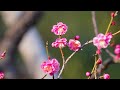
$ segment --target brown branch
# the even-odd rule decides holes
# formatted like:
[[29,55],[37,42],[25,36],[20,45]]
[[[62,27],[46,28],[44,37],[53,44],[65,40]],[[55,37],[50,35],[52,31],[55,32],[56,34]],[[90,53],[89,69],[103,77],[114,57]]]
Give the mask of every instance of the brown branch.
[[8,61],[13,59],[14,55],[18,45],[19,45],[20,42],[25,33],[27,32],[32,25],[36,24],[39,19],[42,15],[42,12],[36,11],[25,11],[23,15],[21,16],[22,17],[17,20],[19,21],[16,21],[14,25],[11,26],[9,30],[6,31],[0,45],[0,50],[5,50],[5,48],[7,52],[6,56],[6,60],[2,61],[2,63],[4,62],[8,62]]
[[[109,58],[102,63],[104,64],[99,65],[99,67],[97,69],[97,75],[100,75],[103,71],[107,69],[110,64],[114,64],[114,60],[111,58]],[[95,77],[93,73],[90,78],[90,79],[94,79]]]
[[[115,62],[114,63],[115,59],[114,61],[115,55],[111,53],[108,49],[105,49],[105,53],[106,51],[107,55],[108,53],[111,58],[106,59],[103,63],[104,64],[99,65],[97,69],[97,75],[100,75],[103,71],[107,69],[110,64],[114,64]],[[93,73],[90,78],[90,79],[94,79],[95,77]]]
[[98,30],[96,22],[96,18],[95,11],[91,11],[92,17],[92,19],[94,30],[96,37],[98,33]]

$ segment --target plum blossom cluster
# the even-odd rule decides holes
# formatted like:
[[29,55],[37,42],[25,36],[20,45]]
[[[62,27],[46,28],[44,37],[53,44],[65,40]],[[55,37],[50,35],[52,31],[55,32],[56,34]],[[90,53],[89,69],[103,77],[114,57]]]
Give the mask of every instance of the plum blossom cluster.
[[[92,44],[96,47],[96,51],[94,55],[92,56],[95,56],[95,62],[93,68],[91,72],[87,71],[86,74],[86,75],[88,78],[88,79],[92,77],[94,77],[96,79],[110,79],[110,75],[107,73],[105,73],[101,75],[97,75],[98,73],[97,74],[97,69],[100,65],[104,65],[103,62],[101,54],[103,49],[106,49],[107,50],[107,48],[110,44],[113,37],[114,36],[119,33],[120,33],[120,30],[115,33],[108,32],[111,25],[112,26],[116,25],[116,24],[115,20],[114,22],[113,20],[116,15],[117,17],[117,12],[115,13],[112,12],[111,15],[111,19],[107,29],[105,33],[106,34],[100,33],[99,33],[91,40],[82,45],[81,44],[80,40],[79,42],[80,37],[81,36],[77,35],[73,38],[68,40],[64,37],[63,36],[68,30],[68,26],[65,24],[61,22],[58,22],[55,26],[54,24],[51,30],[51,32],[58,36],[54,42],[52,42],[51,46],[54,48],[59,48],[62,56],[63,62],[62,68],[60,70],[60,64],[57,59],[53,58],[53,59],[48,58],[48,60],[43,62],[41,65],[42,70],[46,73],[52,76],[56,73],[59,72],[58,77],[59,78],[62,73],[63,69],[64,71],[65,65],[74,54],[81,49],[82,49],[82,47],[90,43],[94,43]],[[120,44],[117,44],[114,49],[114,52],[116,56],[115,55],[115,60],[116,60],[120,59]],[[64,55],[62,49],[66,47],[69,47],[69,51],[70,50],[74,52],[66,59],[65,60]],[[111,53],[107,51],[106,51],[111,57],[112,57]]]
[[66,46],[68,46],[70,50],[74,51],[78,51],[80,49],[81,45],[80,41],[78,41],[79,37],[77,34],[77,37],[76,35],[74,39],[70,39],[68,43],[66,38],[61,38],[62,34],[63,35],[67,32],[68,28],[66,24],[61,23],[63,22],[58,22],[60,23],[57,23],[57,25],[54,25],[51,31],[52,32],[56,35],[57,35],[61,36],[58,38],[57,38],[55,42],[52,43],[52,47],[58,48],[62,48]]
[[[66,33],[68,30],[68,26],[65,24],[61,22],[57,23],[57,25],[53,25],[52,30],[51,28],[51,32],[58,36],[60,36],[50,45],[55,48],[60,48],[62,55],[63,60],[64,60],[62,49],[63,48],[67,46],[68,46],[70,50],[75,51],[79,51],[81,46],[81,44],[79,40],[80,36],[78,35],[75,36],[74,39],[70,39],[67,43],[67,39],[66,38],[62,38],[62,35],[66,34]],[[60,69],[60,63],[56,60],[58,59],[51,59],[51,61],[48,57],[48,60],[43,62],[42,61],[41,68],[45,73],[47,73],[52,76],[53,75],[59,71]],[[66,61],[63,61],[63,63],[64,62]],[[64,67],[64,63],[63,64]]]

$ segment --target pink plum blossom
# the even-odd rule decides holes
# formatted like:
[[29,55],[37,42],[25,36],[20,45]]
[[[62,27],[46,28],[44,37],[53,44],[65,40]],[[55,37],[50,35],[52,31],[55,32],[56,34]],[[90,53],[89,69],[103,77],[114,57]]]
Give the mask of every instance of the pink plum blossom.
[[61,48],[65,47],[67,44],[67,39],[65,38],[57,38],[55,42],[52,43],[52,47],[59,48],[57,47]]
[[116,55],[114,58],[114,62],[120,62],[120,55]]
[[107,47],[109,44],[111,40],[112,36],[112,34],[110,33],[108,33],[105,35],[101,33],[99,34],[95,37],[93,39],[93,44],[98,48],[96,49],[106,48],[107,48]]
[[60,23],[57,23],[57,25],[54,25],[51,31],[52,32],[56,35],[64,35],[67,31],[68,28],[65,23],[64,25],[62,22],[58,22]]
[[90,72],[86,72],[86,76],[88,77],[92,75],[91,74]]
[[0,72],[0,79],[3,79],[4,77],[4,73],[2,72]]
[[41,64],[42,71],[43,70],[45,73],[49,73],[51,76],[59,71],[60,67],[60,65],[58,61],[56,60],[58,59],[53,58],[53,59],[45,61]]
[[81,44],[78,40],[72,39],[70,39],[68,43],[68,46],[70,50],[77,51],[80,49],[81,45]]
[[103,75],[104,79],[110,79],[110,75],[109,74],[105,74]]
[[114,52],[116,55],[120,54],[120,45],[119,44],[115,46]]

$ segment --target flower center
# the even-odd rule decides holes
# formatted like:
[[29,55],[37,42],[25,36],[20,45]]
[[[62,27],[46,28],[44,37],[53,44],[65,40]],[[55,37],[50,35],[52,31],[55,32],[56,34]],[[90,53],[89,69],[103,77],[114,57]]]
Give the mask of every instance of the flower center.
[[78,43],[73,43],[73,46],[74,48],[79,46]]
[[100,44],[99,42],[100,46],[104,46],[105,44],[105,40],[100,40]]
[[45,67],[44,70],[48,72],[52,70],[52,67],[49,65]]
[[59,33],[63,32],[63,28],[59,28],[58,31]]

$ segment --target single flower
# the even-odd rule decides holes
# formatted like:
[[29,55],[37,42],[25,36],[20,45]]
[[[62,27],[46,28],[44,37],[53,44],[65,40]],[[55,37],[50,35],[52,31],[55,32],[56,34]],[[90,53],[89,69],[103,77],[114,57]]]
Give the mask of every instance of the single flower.
[[93,39],[93,45],[94,45],[98,48],[96,49],[107,48],[108,44],[109,45],[112,38],[112,34],[110,33],[105,34],[105,35],[101,33],[99,34],[95,37]]
[[52,32],[56,35],[64,35],[67,31],[68,28],[66,24],[61,23],[63,22],[58,22],[60,23],[57,23],[57,25],[54,25],[51,31]]
[[60,65],[58,61],[56,60],[58,59],[53,58],[53,59],[45,61],[41,64],[41,67],[44,72],[50,74],[51,76],[59,71],[60,67]]
[[103,75],[104,79],[110,79],[110,75],[109,74],[105,74]]
[[58,48],[62,48],[66,46],[67,44],[67,39],[65,38],[57,38],[55,42],[52,43],[52,47]]
[[80,41],[74,39],[70,39],[68,43],[68,46],[70,50],[77,51],[80,49],[81,45]]

